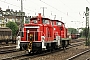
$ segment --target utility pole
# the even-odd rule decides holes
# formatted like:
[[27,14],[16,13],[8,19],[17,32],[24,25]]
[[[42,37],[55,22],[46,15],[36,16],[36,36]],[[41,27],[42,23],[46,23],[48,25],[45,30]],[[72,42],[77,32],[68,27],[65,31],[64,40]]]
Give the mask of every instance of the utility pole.
[[90,45],[89,44],[89,9],[90,8],[86,7],[86,14],[85,12],[86,20],[86,29],[85,34],[86,32],[85,36],[86,34],[86,46]]
[[53,15],[51,11],[51,15],[54,16],[54,21],[56,17],[56,15]]
[[23,1],[21,0],[21,12],[23,12]]
[[62,18],[61,16],[61,20],[62,22]]
[[22,18],[23,6],[23,1],[21,0],[21,21],[20,19],[21,25],[21,30],[22,28],[22,24],[23,16]]
[[21,4],[21,8],[20,15],[20,29],[19,27],[20,35],[21,37],[22,33],[21,35],[22,28],[22,22],[23,18],[22,14],[23,10],[23,0],[20,0]]
[[47,7],[41,7],[43,10],[43,15],[45,18],[44,13],[44,9]]
[[54,20],[55,20],[56,16],[55,14],[54,16]]

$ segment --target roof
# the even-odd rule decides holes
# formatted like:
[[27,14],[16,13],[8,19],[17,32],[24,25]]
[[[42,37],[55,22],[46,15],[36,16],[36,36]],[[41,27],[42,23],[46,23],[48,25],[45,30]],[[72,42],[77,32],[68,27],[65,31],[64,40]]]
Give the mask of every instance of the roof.
[[63,25],[64,23],[64,22],[57,20],[50,20],[53,21],[57,21],[62,23]]
[[[30,20],[34,20],[38,18],[36,16],[35,18],[31,18]],[[44,19],[51,20],[49,18],[41,18]]]
[[0,31],[12,31],[10,28],[6,27],[0,27]]

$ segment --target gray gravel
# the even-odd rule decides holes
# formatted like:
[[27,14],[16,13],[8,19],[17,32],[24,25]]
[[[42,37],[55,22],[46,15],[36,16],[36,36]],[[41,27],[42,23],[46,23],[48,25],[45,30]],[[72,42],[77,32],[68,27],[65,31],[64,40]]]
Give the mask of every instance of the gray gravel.
[[52,54],[47,55],[38,57],[31,59],[28,60],[65,60],[70,57],[85,50],[89,48],[90,47],[88,47],[84,45],[83,45],[81,46],[80,46],[68,49],[64,52],[64,51],[57,52]]

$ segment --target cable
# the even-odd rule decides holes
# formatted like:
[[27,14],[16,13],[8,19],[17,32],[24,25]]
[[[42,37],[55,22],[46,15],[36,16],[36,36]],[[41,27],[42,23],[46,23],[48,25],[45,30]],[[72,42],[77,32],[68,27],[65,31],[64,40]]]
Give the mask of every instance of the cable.
[[[65,13],[52,6],[41,0],[40,0],[41,2],[53,8],[54,9],[56,9],[58,11],[63,13],[63,14],[67,15],[67,13]],[[78,20],[73,17],[69,15],[71,17],[75,19],[76,20]]]
[[86,1],[90,4],[90,2],[87,0]]
[[21,8],[19,6],[15,5],[9,3],[1,0],[0,1],[6,3],[6,4],[10,4],[10,5],[15,6]]
[[57,10],[58,11],[64,13],[62,14],[67,14],[63,12],[52,6],[43,1],[40,0],[40,1],[49,6]]
[[[14,6],[20,8],[20,6],[15,5],[4,1],[0,0],[1,2]],[[23,9],[28,10],[36,13],[36,12],[25,8]]]
[[72,10],[74,9],[69,8],[69,7],[60,0],[58,1],[60,1],[64,4],[63,5],[67,6],[66,8],[68,8]]

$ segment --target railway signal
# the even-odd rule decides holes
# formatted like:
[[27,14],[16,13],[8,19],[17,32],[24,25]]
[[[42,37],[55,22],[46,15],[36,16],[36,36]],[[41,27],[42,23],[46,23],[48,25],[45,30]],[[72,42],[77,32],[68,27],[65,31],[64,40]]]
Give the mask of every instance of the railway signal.
[[90,45],[89,42],[89,9],[90,8],[86,7],[86,14],[85,12],[86,20],[86,33],[85,31],[86,35],[85,33],[86,37],[86,46]]

